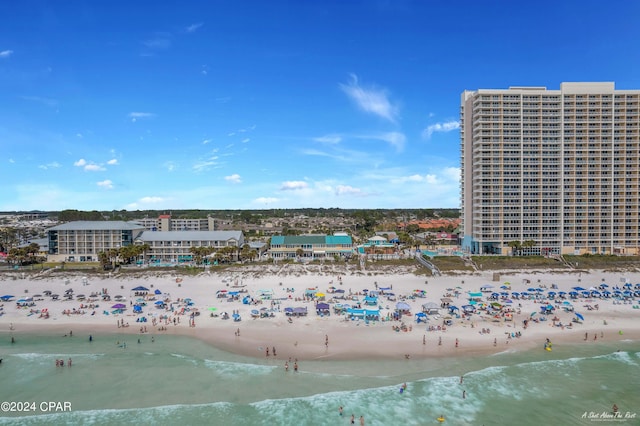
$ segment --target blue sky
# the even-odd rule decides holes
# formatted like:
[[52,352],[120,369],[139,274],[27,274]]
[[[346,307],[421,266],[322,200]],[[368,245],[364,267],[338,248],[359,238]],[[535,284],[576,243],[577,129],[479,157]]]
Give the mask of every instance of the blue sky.
[[317,207],[364,208],[430,208],[459,206],[459,104],[462,90],[528,85],[558,89],[562,81],[615,81],[618,89],[640,89],[640,3],[629,1],[555,1],[515,2],[366,0],[318,1],[36,1],[0,2],[0,15],[0,210],[241,209]]

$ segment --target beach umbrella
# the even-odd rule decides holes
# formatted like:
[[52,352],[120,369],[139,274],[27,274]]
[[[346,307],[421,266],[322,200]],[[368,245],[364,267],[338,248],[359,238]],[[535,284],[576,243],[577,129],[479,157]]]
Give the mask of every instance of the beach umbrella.
[[67,294],[72,293],[75,291],[72,289],[67,289],[65,292]]
[[149,289],[143,286],[139,286],[134,288],[130,291],[149,291]]
[[216,307],[209,307],[208,310],[213,312],[214,311],[218,310],[217,309]]
[[120,304],[116,304],[112,306],[112,309],[122,309],[126,308],[126,305],[119,303]]
[[504,285],[499,288],[503,289],[509,289],[509,286],[508,285]]
[[573,290],[578,291],[584,291],[585,289],[581,287],[577,286],[576,287],[572,287]]
[[162,294],[161,290],[157,289],[154,291],[154,294],[158,295]]
[[604,284],[601,284],[598,286],[602,289],[610,287],[607,285],[608,284],[603,283]]
[[1,296],[0,299],[2,299],[4,301],[8,301],[10,299],[16,297],[12,295],[3,295],[5,296]]
[[584,319],[583,315],[582,315],[579,313],[575,313],[575,315],[579,320],[584,321]]
[[335,293],[345,293],[345,290],[341,289],[337,289],[336,291],[335,289]]
[[155,305],[163,305],[165,304],[164,301],[157,301],[156,300]]

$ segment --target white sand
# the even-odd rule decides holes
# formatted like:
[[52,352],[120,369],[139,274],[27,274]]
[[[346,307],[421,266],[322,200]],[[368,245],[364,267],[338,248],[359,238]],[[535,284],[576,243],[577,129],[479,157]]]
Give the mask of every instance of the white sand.
[[[414,275],[409,269],[393,268],[384,273],[351,271],[331,265],[320,268],[316,266],[288,265],[284,266],[246,267],[233,272],[203,273],[197,276],[180,276],[152,271],[110,277],[106,275],[85,277],[81,274],[58,272],[54,275],[6,274],[0,276],[0,295],[15,295],[14,300],[3,303],[3,314],[0,318],[0,339],[26,332],[46,332],[86,336],[91,333],[123,332],[137,334],[146,326],[147,334],[175,333],[197,337],[225,350],[252,356],[266,356],[263,348],[276,348],[278,358],[314,359],[327,357],[337,359],[414,357],[496,352],[541,347],[547,337],[556,345],[565,342],[581,342],[588,333],[586,344],[640,338],[637,323],[640,313],[632,304],[614,304],[612,300],[582,299],[572,301],[576,311],[586,318],[582,324],[571,323],[575,315],[558,309],[546,322],[532,323],[523,330],[523,320],[531,318],[531,312],[540,312],[540,302],[513,299],[513,308],[517,311],[512,322],[484,318],[476,313],[469,319],[453,319],[454,324],[445,331],[427,331],[424,323],[416,324],[414,315],[402,317],[408,331],[395,332],[392,328],[400,325],[401,321],[383,321],[379,322],[345,321],[345,317],[333,314],[323,317],[316,315],[313,301],[301,301],[306,289],[316,287],[331,302],[330,286],[356,293],[381,287],[392,287],[399,301],[402,296],[411,296],[415,289],[426,290],[427,298],[406,298],[413,314],[421,311],[422,304],[429,302],[440,304],[441,297],[459,287],[459,298],[453,297],[453,305],[460,307],[468,303],[466,291],[478,292],[483,284],[492,284],[497,292],[506,281],[510,283],[512,291],[522,292],[531,287],[545,286],[544,295],[555,283],[560,291],[570,291],[573,286],[596,287],[605,282],[612,288],[626,280],[634,284],[640,282],[640,273],[607,273],[600,271],[581,273],[524,272],[503,274],[498,282],[492,281],[493,273],[432,277]],[[122,295],[127,308],[123,314],[112,314],[114,301],[104,302],[100,296],[93,302],[73,300],[53,300],[45,295],[31,307],[19,308],[14,301],[50,290],[62,297],[69,288],[77,295],[100,294],[105,288],[110,296]],[[272,318],[252,318],[251,309],[273,308],[269,299],[257,305],[246,305],[239,301],[230,302],[216,297],[217,290],[241,291],[258,301],[260,289],[273,289],[275,299],[280,299]],[[149,297],[159,288],[164,294],[148,301],[141,315],[133,314],[131,305],[137,298],[131,289],[138,286],[150,288]],[[195,326],[189,326],[189,311],[179,314],[184,304],[176,302],[190,297],[201,314],[195,317]],[[284,307],[308,306],[308,316],[287,321]],[[380,297],[381,316],[394,311],[396,302]],[[155,308],[154,302],[164,297],[173,301],[174,311]],[[239,322],[222,319],[220,314],[237,311],[243,319]],[[568,327],[553,327],[551,319],[554,315]],[[439,320],[432,319],[427,325],[442,325],[442,316],[449,315],[444,309]],[[152,319],[166,314],[169,319],[152,326]],[[507,339],[507,334],[521,332],[523,337]],[[128,322],[129,328],[117,328],[119,321]],[[97,304],[96,309],[80,308],[89,303]],[[63,311],[75,310],[85,313],[65,315]],[[597,304],[600,310],[589,310],[584,306]],[[147,323],[135,322],[139,317],[147,317]],[[49,314],[48,320],[40,315],[45,308]],[[216,318],[211,316],[210,307],[215,307]],[[338,303],[355,303],[337,299]],[[491,331],[481,334],[483,328]]]

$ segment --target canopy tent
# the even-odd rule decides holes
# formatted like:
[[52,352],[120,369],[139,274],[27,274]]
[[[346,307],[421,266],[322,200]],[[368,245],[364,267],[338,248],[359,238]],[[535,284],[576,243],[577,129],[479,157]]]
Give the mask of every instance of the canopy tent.
[[396,310],[401,311],[409,311],[410,309],[410,305],[404,302],[398,302],[396,305]]
[[149,290],[149,289],[143,286],[138,286],[132,289],[131,290],[131,291],[144,292],[148,292]]

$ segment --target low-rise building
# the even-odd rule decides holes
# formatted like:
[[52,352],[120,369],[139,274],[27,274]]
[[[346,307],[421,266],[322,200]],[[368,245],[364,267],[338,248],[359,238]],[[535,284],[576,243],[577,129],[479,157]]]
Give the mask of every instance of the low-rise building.
[[245,242],[243,233],[238,231],[145,231],[135,239],[135,244],[149,244],[149,249],[144,254],[144,260],[152,264],[169,264],[189,262],[193,261],[194,254],[190,251],[192,247],[209,247],[218,249],[231,246],[239,248],[243,246]]
[[277,259],[293,259],[297,258],[313,260],[314,259],[332,259],[337,256],[340,257],[350,257],[353,253],[353,244],[351,236],[343,233],[338,235],[310,235],[288,236],[277,235],[271,238],[269,253],[272,258]]

